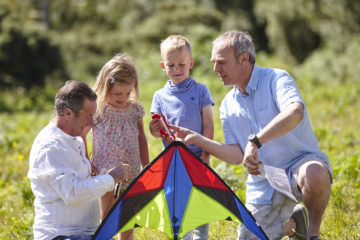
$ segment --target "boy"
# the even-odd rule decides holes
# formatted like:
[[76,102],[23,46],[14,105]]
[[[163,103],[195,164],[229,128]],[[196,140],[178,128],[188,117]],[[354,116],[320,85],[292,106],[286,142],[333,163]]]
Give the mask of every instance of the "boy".
[[[153,114],[162,114],[166,119],[169,124],[188,128],[208,138],[212,139],[214,134],[214,128],[212,107],[214,102],[208,88],[204,85],[196,82],[189,74],[194,64],[194,60],[192,56],[190,43],[186,38],[180,35],[171,35],[163,41],[160,46],[162,60],[160,63],[161,68],[165,71],[170,80],[168,80],[164,87],[154,93],[153,99],[150,112]],[[169,138],[165,139],[160,135],[161,123],[159,119],[153,119],[149,125],[150,131],[153,136],[158,138],[162,137],[163,142],[165,147],[169,142]],[[194,229],[194,239],[208,239],[208,233],[209,225],[206,224]],[[190,150],[208,164],[210,164],[209,158],[210,156],[207,152],[194,145],[188,145]],[[189,232],[183,239],[192,239],[192,232]]]

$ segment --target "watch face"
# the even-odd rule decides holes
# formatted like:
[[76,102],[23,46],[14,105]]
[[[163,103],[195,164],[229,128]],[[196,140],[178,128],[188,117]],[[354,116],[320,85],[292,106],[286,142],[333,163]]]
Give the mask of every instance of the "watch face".
[[254,134],[250,134],[248,138],[249,141],[253,141],[255,139],[255,135]]

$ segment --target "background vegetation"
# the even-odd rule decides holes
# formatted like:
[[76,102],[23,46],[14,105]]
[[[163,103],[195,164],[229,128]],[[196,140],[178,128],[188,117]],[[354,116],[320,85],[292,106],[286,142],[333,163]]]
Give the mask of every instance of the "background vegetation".
[[[156,0],[150,2],[143,0],[80,0],[76,1],[66,0],[0,0],[0,209],[0,239],[32,239],[32,226],[34,214],[32,193],[27,177],[29,152],[35,136],[53,117],[52,108],[56,90],[68,79],[77,79],[93,85],[97,73],[105,62],[118,52],[127,52],[132,56],[140,76],[141,102],[149,112],[153,92],[164,84],[166,77],[159,67],[159,44],[168,34],[184,34],[192,44],[196,65],[191,74],[200,82],[208,85],[214,98],[215,140],[223,141],[218,108],[229,87],[224,87],[212,70],[210,58],[212,40],[224,31],[235,29],[247,31],[253,34],[257,52],[257,64],[261,66],[283,68],[292,74],[296,80],[307,105],[314,131],[319,141],[320,148],[329,155],[334,169],[334,180],[331,197],[321,229],[323,239],[360,239],[360,190],[360,129],[360,87],[360,2],[349,0],[296,0],[292,1],[240,0],[221,1],[217,0]],[[246,173],[242,166],[231,166],[212,157],[212,165],[244,202],[245,200],[245,185]],[[234,239],[236,235],[236,224],[229,222],[211,223],[210,239]],[[147,132],[151,159],[155,158],[162,148],[161,143]],[[136,239],[164,239],[163,235],[155,231],[147,232],[143,229],[136,229]],[[145,125],[150,121],[150,114],[145,115]]]

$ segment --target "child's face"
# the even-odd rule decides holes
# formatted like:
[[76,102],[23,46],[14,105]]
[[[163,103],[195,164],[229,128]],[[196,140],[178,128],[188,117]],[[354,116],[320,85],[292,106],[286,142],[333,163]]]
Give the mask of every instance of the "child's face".
[[189,52],[187,49],[180,49],[173,52],[165,54],[162,62],[160,62],[161,67],[165,70],[172,83],[173,84],[177,84],[189,78],[189,73],[192,68],[194,64],[194,61]]
[[134,87],[135,86],[132,84],[117,83],[116,81],[108,92],[106,98],[107,103],[113,107],[118,108],[123,108],[127,106],[128,104],[128,100]]

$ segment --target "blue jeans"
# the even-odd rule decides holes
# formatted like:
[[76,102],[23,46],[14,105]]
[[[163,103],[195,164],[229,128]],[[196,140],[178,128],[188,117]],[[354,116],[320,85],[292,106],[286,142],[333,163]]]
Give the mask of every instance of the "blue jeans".
[[181,239],[183,240],[208,240],[209,224],[205,224],[201,226],[200,226],[189,232]]

